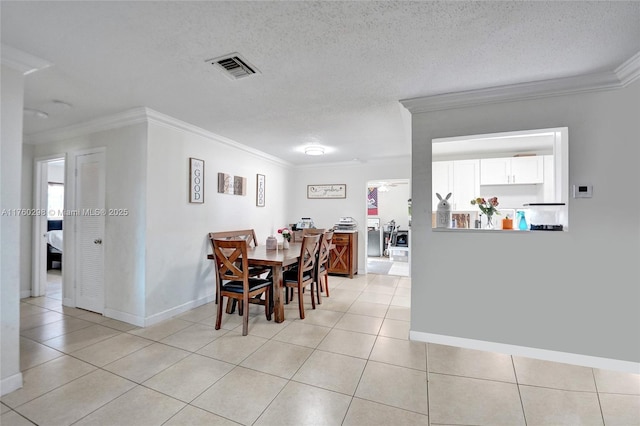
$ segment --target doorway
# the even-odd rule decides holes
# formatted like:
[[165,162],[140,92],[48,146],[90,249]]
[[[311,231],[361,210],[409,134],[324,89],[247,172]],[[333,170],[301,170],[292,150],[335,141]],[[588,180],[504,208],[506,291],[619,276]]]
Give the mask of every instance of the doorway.
[[42,213],[34,216],[34,237],[33,276],[31,295],[35,297],[44,296],[58,300],[62,303],[63,291],[63,257],[65,194],[65,156],[55,156],[47,158],[36,159],[35,163],[34,190],[35,197],[34,202],[36,211]]
[[367,222],[366,245],[367,273],[386,275],[410,276],[410,255],[409,240],[411,220],[411,187],[409,179],[388,179],[386,180],[374,180],[367,182]]

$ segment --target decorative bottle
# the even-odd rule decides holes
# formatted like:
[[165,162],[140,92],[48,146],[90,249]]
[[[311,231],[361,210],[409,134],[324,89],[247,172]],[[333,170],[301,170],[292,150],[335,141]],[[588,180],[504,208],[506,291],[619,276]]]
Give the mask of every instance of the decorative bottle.
[[519,230],[527,230],[528,228],[525,216],[524,211],[518,211],[518,226]]

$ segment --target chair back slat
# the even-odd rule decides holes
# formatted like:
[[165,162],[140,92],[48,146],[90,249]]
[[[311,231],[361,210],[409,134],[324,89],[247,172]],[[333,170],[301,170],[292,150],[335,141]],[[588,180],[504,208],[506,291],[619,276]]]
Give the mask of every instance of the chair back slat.
[[332,229],[323,233],[320,243],[318,258],[318,266],[326,265],[328,261],[331,248],[331,245],[334,232]]
[[227,280],[238,281],[247,281],[248,275],[247,246],[247,241],[242,239],[236,239],[230,240],[213,238],[212,243],[214,246],[214,253],[218,267],[218,275],[221,281]]
[[321,234],[314,235],[308,235],[303,238],[303,242],[301,246],[301,252],[298,269],[300,279],[310,271],[314,269],[317,261],[317,254],[319,249]]

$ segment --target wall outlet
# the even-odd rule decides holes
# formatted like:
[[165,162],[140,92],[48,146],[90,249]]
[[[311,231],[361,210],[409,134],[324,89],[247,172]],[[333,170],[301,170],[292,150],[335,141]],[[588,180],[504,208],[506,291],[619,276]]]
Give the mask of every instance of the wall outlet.
[[573,198],[592,198],[592,189],[593,189],[592,185],[573,185]]

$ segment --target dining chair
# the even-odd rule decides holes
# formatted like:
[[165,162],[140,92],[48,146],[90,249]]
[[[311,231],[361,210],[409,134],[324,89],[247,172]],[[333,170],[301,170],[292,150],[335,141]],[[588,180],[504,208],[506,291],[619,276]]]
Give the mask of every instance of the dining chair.
[[[210,232],[209,235],[210,240],[217,239],[243,239],[247,241],[248,247],[255,247],[259,245],[254,229],[246,229],[244,230],[214,232]],[[268,267],[260,266],[251,266],[249,269],[249,276],[260,276],[271,271]]]
[[320,240],[320,244],[318,252],[318,258],[316,266],[316,274],[317,296],[318,303],[321,304],[321,293],[323,290],[326,294],[326,297],[329,297],[328,274],[330,252],[332,248],[332,242],[334,230],[324,231]]
[[317,254],[319,249],[321,235],[308,235],[304,237],[301,246],[297,267],[283,272],[283,284],[285,288],[285,295],[287,304],[292,297],[289,294],[289,288],[293,293],[293,289],[297,289],[298,293],[299,314],[301,319],[305,318],[304,310],[303,291],[308,285],[310,289],[312,306],[315,310],[314,286],[316,281],[316,272]]
[[247,241],[240,239],[213,239],[214,253],[217,268],[216,287],[217,314],[215,327],[217,331],[221,326],[222,314],[224,297],[239,302],[239,312],[243,317],[243,336],[248,335],[249,303],[259,301],[263,293],[265,297],[261,304],[265,305],[265,313],[267,320],[271,321],[272,289],[272,280],[268,279],[249,276],[249,271],[247,253]]

